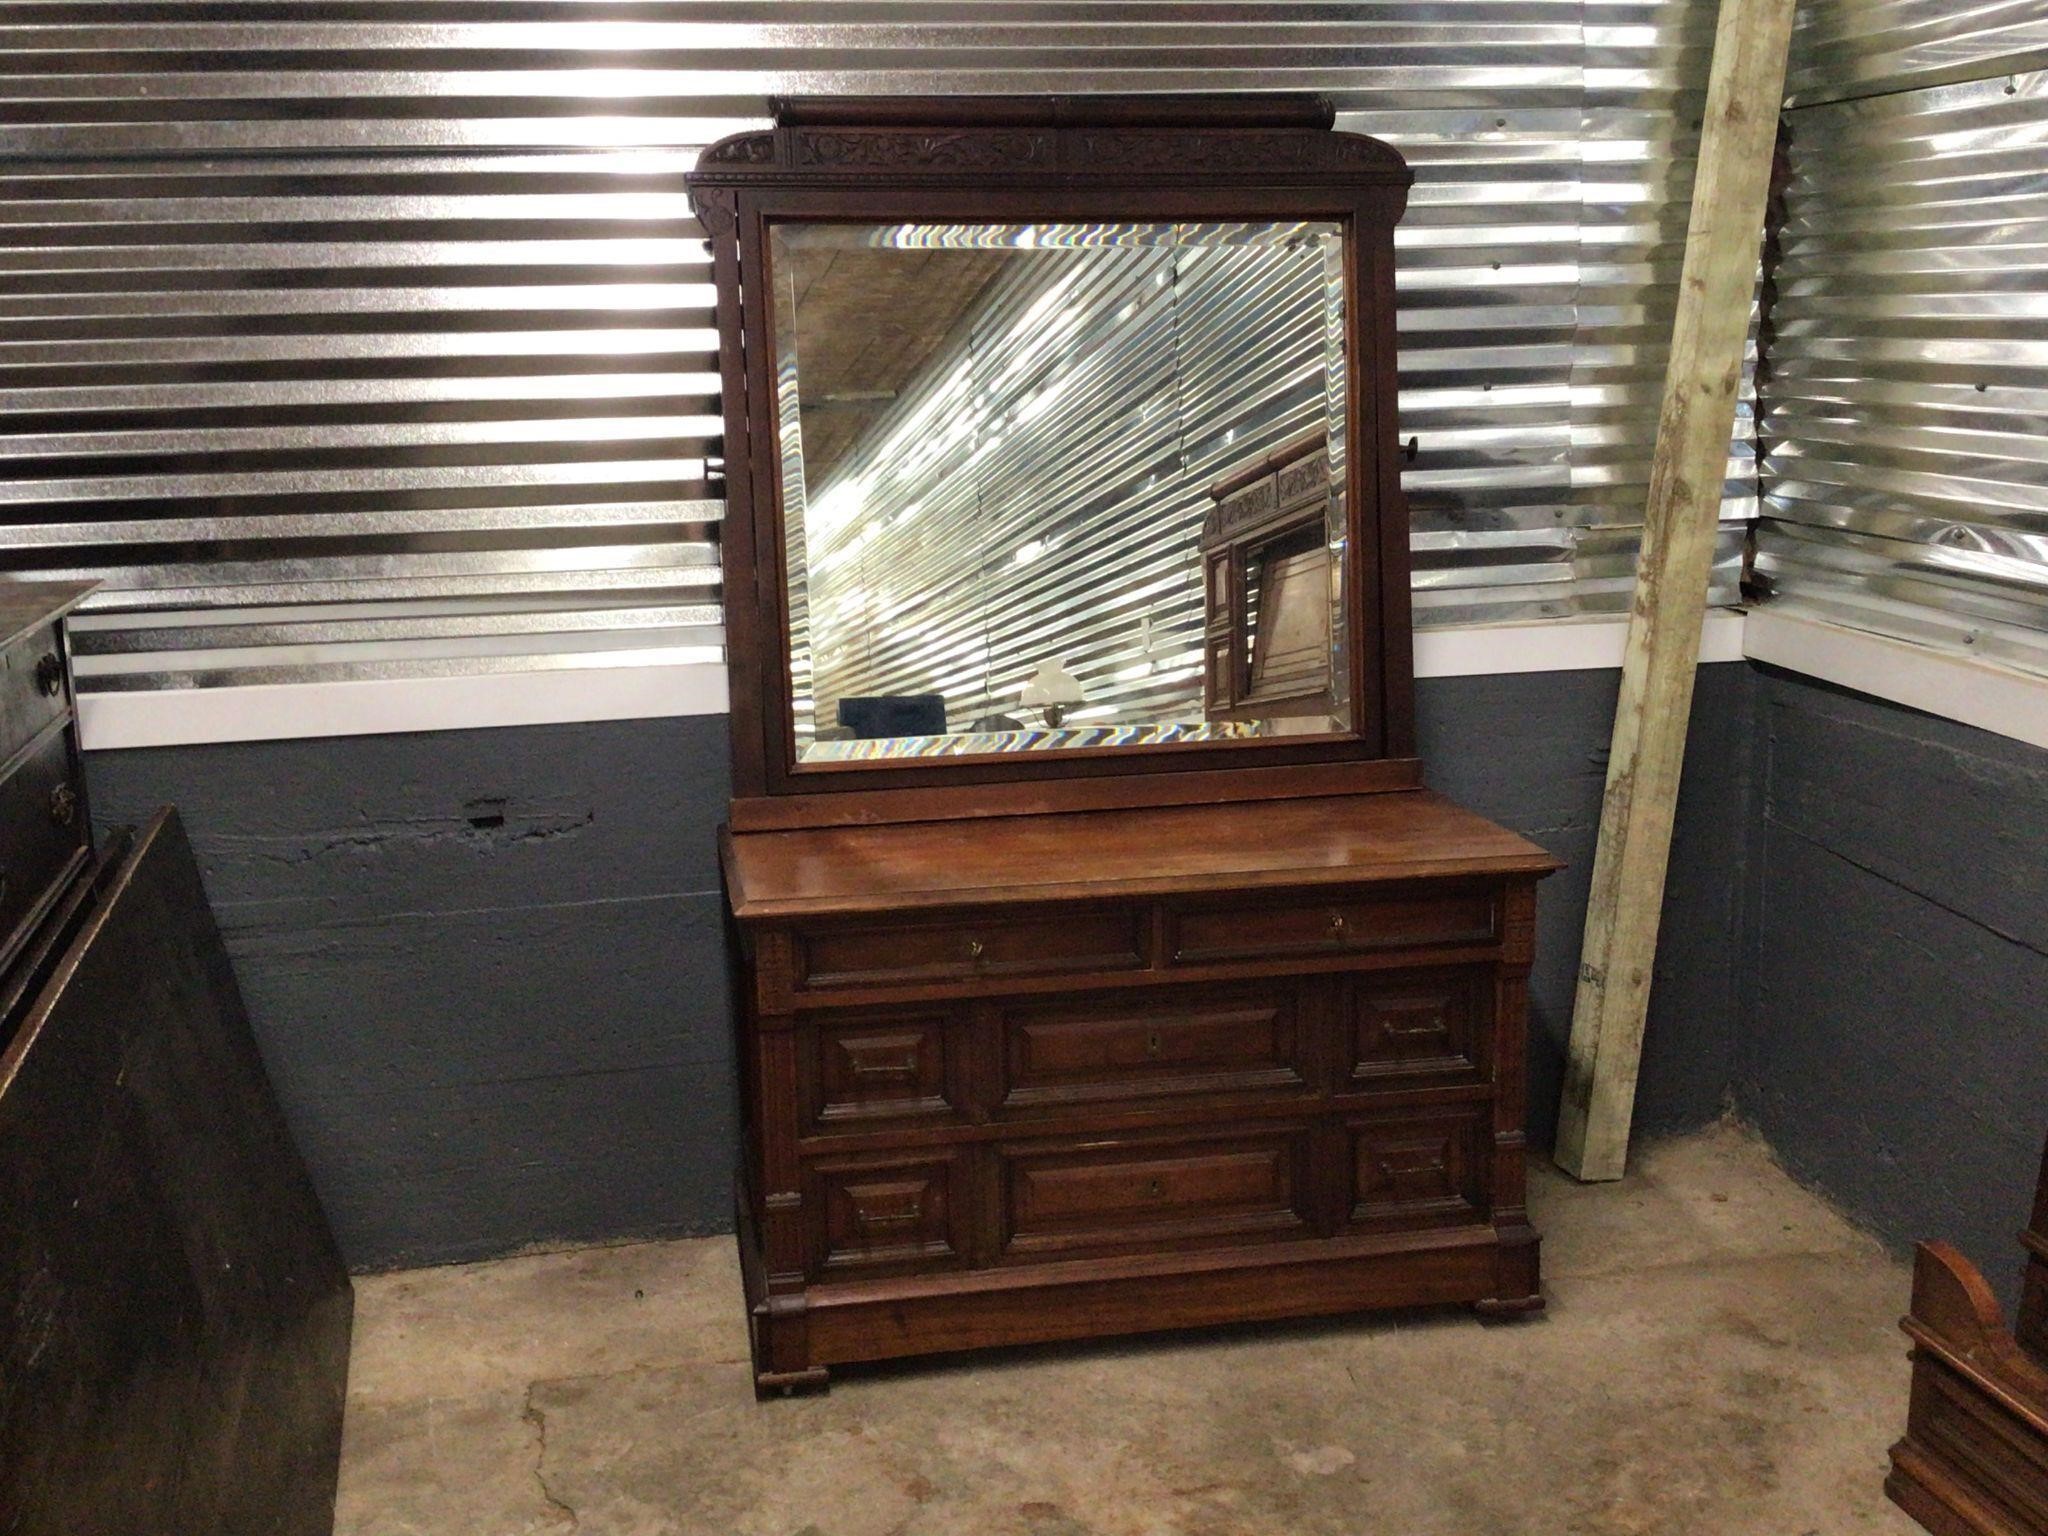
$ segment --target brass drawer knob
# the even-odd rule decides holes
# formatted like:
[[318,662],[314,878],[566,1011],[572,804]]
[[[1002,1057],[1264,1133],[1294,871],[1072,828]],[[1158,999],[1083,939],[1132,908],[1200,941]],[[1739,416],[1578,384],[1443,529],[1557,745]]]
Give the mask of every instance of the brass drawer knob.
[[1149,1180],[1146,1186],[1146,1193],[1148,1197],[1156,1200],[1164,1197],[1165,1191],[1163,1181],[1157,1177]]
[[1346,917],[1342,911],[1333,909],[1329,915],[1329,925],[1331,933],[1334,937],[1342,937],[1347,930],[1348,925]]
[[1156,1057],[1160,1055],[1163,1049],[1163,1040],[1159,1031],[1155,1029],[1148,1033],[1145,1043],[1146,1054],[1150,1057]]
[[50,793],[50,813],[53,820],[60,826],[68,828],[74,824],[78,813],[78,796],[70,784],[59,784]]
[[978,962],[984,957],[986,950],[984,942],[977,938],[970,938],[967,944],[967,955],[970,961]]

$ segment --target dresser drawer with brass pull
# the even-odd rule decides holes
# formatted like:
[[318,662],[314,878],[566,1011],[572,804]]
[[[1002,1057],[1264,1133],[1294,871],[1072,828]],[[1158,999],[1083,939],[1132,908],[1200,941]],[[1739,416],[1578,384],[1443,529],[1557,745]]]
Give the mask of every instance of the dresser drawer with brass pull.
[[1366,972],[1345,979],[1339,1002],[1339,1089],[1362,1092],[1438,1083],[1480,1081],[1485,1042],[1494,1024],[1494,971],[1489,965]]
[[1488,1123],[1484,1106],[1437,1111],[1400,1112],[1355,1119],[1348,1126],[1352,1179],[1350,1221],[1353,1227],[1374,1230],[1413,1230],[1426,1227],[1477,1224],[1487,1220]]
[[1035,975],[1129,970],[1144,965],[1143,925],[1137,908],[1104,905],[1035,913],[1029,912],[837,924],[801,931],[795,936],[796,986],[805,991],[1008,979]]
[[863,1274],[950,1267],[962,1261],[965,1246],[962,1224],[967,1203],[962,1158],[956,1151],[939,1150],[815,1160],[806,1166],[804,1204],[810,1214],[812,1272],[822,1274],[851,1271]]
[[896,1122],[924,1123],[958,1118],[963,1103],[964,1023],[943,1008],[928,1010],[904,1008],[854,1016],[831,1015],[800,1025],[799,1064],[808,1127],[815,1131],[846,1131],[881,1127]]
[[1372,892],[1340,891],[1308,897],[1297,892],[1265,899],[1251,892],[1228,903],[1185,905],[1170,912],[1168,955],[1179,965],[1456,945],[1486,945],[1496,940],[1498,928],[1494,893],[1484,887],[1450,888],[1439,886],[1424,890]]

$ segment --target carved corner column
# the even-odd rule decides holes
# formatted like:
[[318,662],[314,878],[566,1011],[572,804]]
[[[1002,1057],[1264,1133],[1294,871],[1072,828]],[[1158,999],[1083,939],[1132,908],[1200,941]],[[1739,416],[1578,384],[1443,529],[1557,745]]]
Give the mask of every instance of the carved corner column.
[[1496,975],[1494,1052],[1490,1065],[1494,1091],[1494,1109],[1491,1196],[1492,1219],[1499,1245],[1494,1296],[1474,1304],[1483,1317],[1516,1317],[1540,1312],[1544,1306],[1540,1285],[1540,1238],[1529,1222],[1526,1200],[1526,1040],[1528,1028],[1528,981],[1534,954],[1536,891],[1534,878],[1508,881],[1502,894],[1501,956]]
[[[823,1386],[828,1373],[810,1362],[806,1293],[807,1223],[794,1118],[761,1115],[751,1127],[761,1291],[752,1298],[756,1389],[763,1393]],[[759,932],[755,941],[755,986],[750,1001],[747,1049],[751,1052],[756,1105],[796,1105],[799,1101],[796,1023],[794,1008],[795,947],[788,932],[771,929]]]

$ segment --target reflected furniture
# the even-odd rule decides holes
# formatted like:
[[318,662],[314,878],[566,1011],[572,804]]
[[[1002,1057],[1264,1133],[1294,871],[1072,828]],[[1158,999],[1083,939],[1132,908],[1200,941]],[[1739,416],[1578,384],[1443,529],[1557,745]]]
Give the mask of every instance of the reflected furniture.
[[1216,504],[1204,522],[1201,538],[1205,575],[1204,665],[1207,719],[1266,720],[1301,717],[1328,720],[1340,711],[1333,664],[1332,583],[1327,527],[1331,495],[1327,440],[1320,430],[1278,448],[1221,479],[1209,491]]
[[[1412,177],[1393,149],[1335,129],[1328,103],[1305,97],[778,101],[775,127],[713,145],[689,180],[711,243],[721,339],[728,511],[724,535],[734,797],[724,838],[745,1118],[737,1213],[758,1390],[823,1386],[831,1365],[973,1347],[1435,1302],[1513,1316],[1541,1308],[1537,1239],[1524,1208],[1524,1039],[1537,881],[1557,866],[1544,850],[1425,789],[1414,753],[1407,524],[1394,441],[1393,231]],[[830,740],[837,698],[936,693],[947,729],[893,739]],[[1204,657],[1215,637],[1233,653],[1227,704]]]
[[18,1536],[144,1532],[166,1536],[325,1536],[332,1528],[352,1312],[351,1285],[267,1081],[191,849],[173,812],[161,811],[140,834],[114,833],[95,846],[85,803],[63,618],[92,585],[0,583],[0,873],[0,1397],[0,1530]]
[[2022,1301],[2015,1328],[2008,1332],[1995,1296],[1977,1268],[1946,1242],[1922,1242],[1916,1252],[1911,1307],[1901,1325],[1914,1343],[1907,1433],[1892,1449],[1887,1491],[1891,1498],[1936,1536],[2048,1536],[2048,1148],[2044,1151],[2031,1218],[2020,1239],[2026,1254]]

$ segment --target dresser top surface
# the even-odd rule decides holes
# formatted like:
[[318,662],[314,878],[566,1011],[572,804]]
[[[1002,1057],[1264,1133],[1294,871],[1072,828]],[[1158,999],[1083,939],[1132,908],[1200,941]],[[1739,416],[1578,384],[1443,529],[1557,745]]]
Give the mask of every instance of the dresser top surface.
[[1388,793],[750,833],[727,837],[724,856],[730,901],[740,918],[803,917],[918,908],[1149,896],[1246,888],[1328,885],[1465,876],[1544,875],[1561,866],[1544,849],[1429,790]]
[[24,581],[0,580],[0,646],[8,645],[25,634],[71,611],[100,585],[97,581]]

